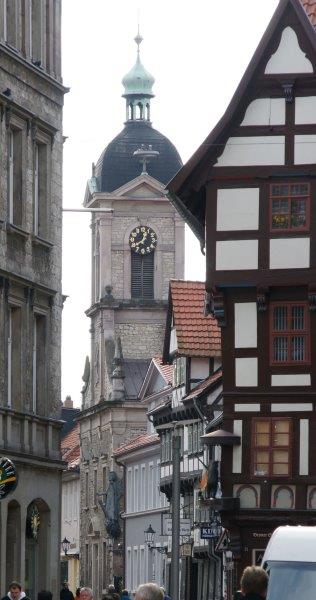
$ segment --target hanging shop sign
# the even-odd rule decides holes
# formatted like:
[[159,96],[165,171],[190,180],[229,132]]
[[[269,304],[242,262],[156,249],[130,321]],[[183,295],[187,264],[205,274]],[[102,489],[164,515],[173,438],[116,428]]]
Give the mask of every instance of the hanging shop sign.
[[206,525],[202,525],[200,528],[200,538],[205,540],[206,539],[215,539],[220,537],[222,530],[221,525],[216,522],[211,524]]
[[[190,536],[191,532],[191,520],[189,519],[181,518],[180,521],[180,536]],[[165,518],[163,524],[163,535],[167,536],[171,536],[172,534],[172,519],[170,518]]]
[[10,459],[6,457],[0,457],[0,500],[5,498],[9,494],[14,491],[17,485],[18,481],[18,475],[17,470],[14,463]]

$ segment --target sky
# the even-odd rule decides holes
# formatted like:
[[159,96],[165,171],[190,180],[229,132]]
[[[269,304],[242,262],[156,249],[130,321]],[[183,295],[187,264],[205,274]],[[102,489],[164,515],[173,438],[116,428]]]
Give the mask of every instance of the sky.
[[[63,36],[62,40],[63,82],[70,90],[65,97],[63,134],[67,138],[64,145],[63,187],[63,207],[68,208],[82,208],[87,179],[91,176],[92,162],[96,162],[106,145],[122,130],[125,117],[125,100],[120,96],[123,92],[121,80],[134,64],[136,57],[136,45],[134,41],[139,21],[141,35],[144,39],[141,45],[141,60],[147,70],[155,77],[154,98],[151,103],[151,117],[154,127],[169,138],[177,148],[185,163],[213,128],[224,112],[261,38],[277,5],[279,0],[158,0],[63,0]],[[76,407],[81,405],[82,377],[86,355],[90,354],[89,319],[84,315],[90,304],[91,244],[90,213],[65,212],[63,218],[63,292],[67,297],[63,313],[62,362],[62,400],[70,394]],[[205,262],[196,239],[188,229],[186,237],[185,279],[204,280]]]

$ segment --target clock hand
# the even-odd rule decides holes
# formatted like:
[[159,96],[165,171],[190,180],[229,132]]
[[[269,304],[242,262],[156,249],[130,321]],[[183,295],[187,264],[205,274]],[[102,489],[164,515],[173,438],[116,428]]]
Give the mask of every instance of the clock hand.
[[145,233],[143,236],[142,240],[139,240],[141,241],[135,243],[136,246],[138,246],[138,245],[143,243],[146,239],[147,238],[147,234]]
[[3,480],[0,480],[0,485],[3,485],[9,482],[15,481],[16,479],[16,477],[14,476],[10,477],[9,477]]

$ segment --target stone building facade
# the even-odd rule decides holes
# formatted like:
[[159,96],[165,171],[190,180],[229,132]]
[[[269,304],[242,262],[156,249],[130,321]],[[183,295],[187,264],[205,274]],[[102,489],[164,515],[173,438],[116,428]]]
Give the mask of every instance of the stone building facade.
[[0,455],[10,457],[18,469],[19,481],[16,490],[0,502],[0,591],[3,596],[11,579],[20,580],[29,596],[35,598],[40,589],[50,589],[56,597],[59,587],[59,574],[61,462],[59,448],[60,426],[60,359],[62,298],[61,289],[62,117],[63,98],[65,91],[61,78],[61,0],[10,0],[0,2],[0,317]]
[[[140,36],[136,37],[138,48],[136,64],[123,81],[126,104],[126,120],[122,132],[110,142],[93,168],[92,176],[87,185],[84,205],[92,210],[92,282],[91,305],[86,314],[91,318],[91,359],[87,359],[84,376],[83,409],[80,418],[82,458],[81,467],[81,528],[80,533],[81,581],[91,585],[97,597],[113,582],[119,585],[123,577],[123,534],[114,535],[109,525],[108,502],[114,490],[109,482],[114,471],[122,480],[122,468],[117,465],[113,457],[114,450],[124,442],[146,431],[146,408],[139,402],[138,393],[152,357],[162,352],[169,281],[171,277],[183,277],[184,265],[184,223],[166,198],[164,186],[181,165],[181,160],[175,148],[168,139],[152,127],[150,118],[153,78],[144,68],[139,57]],[[119,507],[123,510],[123,496]],[[122,531],[122,523],[120,518],[118,525]]]

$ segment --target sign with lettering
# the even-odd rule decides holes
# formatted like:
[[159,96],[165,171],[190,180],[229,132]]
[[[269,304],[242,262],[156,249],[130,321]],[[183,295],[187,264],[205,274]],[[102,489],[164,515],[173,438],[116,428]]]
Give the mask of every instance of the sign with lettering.
[[218,524],[212,524],[208,525],[204,525],[200,527],[200,538],[203,539],[213,539],[218,538],[221,532],[221,530],[219,530],[219,528]]
[[13,462],[8,458],[4,457],[0,457],[0,500],[5,498],[9,494],[16,488],[18,481],[18,476],[16,468]]
[[[182,518],[180,520],[180,536],[190,536],[191,534],[191,520]],[[171,536],[172,534],[172,520],[171,518],[167,518],[165,519],[164,520],[164,524],[163,535],[167,536]]]

